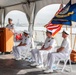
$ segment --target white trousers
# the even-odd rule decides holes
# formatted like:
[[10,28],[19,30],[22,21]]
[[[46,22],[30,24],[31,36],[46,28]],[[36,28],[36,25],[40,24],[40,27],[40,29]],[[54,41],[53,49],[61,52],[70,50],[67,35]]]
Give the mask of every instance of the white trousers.
[[21,58],[22,58],[22,52],[24,52],[25,50],[26,54],[24,55],[26,55],[28,51],[28,47],[26,46],[14,46],[13,49],[13,53],[16,59]]
[[47,57],[48,53],[55,52],[54,50],[43,50],[33,49],[32,51],[31,49],[32,57],[33,61],[34,61],[39,64],[44,64],[44,66],[47,62]]
[[55,63],[55,61],[59,60],[60,59],[65,59],[66,57],[67,56],[63,53],[49,53],[48,56],[48,63],[47,64],[50,70],[51,69],[52,71],[52,68]]

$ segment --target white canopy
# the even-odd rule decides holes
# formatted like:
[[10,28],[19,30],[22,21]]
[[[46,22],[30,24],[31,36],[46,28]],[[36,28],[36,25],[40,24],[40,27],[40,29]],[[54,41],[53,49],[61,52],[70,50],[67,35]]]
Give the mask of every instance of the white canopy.
[[[47,5],[54,4],[59,4],[63,2],[65,4],[66,4],[70,1],[68,0],[0,0],[0,22],[2,25],[2,16],[1,18],[2,14],[4,14],[4,18],[5,20],[5,16],[11,11],[14,10],[19,10],[25,12],[29,22],[29,26],[30,30],[32,30],[34,23],[34,18],[38,11],[42,8]],[[76,0],[70,0],[73,2],[71,3],[76,3]]]

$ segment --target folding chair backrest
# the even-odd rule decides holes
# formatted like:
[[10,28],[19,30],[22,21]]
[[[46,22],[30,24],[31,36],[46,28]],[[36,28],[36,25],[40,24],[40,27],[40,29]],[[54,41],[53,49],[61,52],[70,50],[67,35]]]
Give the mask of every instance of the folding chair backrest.
[[68,54],[67,58],[63,59],[60,59],[57,64],[58,67],[58,64],[61,62],[59,61],[64,61],[64,65],[61,71],[62,73],[64,71],[64,67],[65,68],[68,61],[69,60],[71,72],[72,70],[71,63],[70,58],[69,58],[72,51],[72,49],[70,49]]
[[72,49],[70,49],[67,57],[68,58],[70,59],[70,55],[72,51]]

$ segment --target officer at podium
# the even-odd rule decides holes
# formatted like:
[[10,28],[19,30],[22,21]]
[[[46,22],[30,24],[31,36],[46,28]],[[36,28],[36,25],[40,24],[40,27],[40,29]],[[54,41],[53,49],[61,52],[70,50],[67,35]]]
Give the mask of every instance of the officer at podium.
[[8,23],[6,27],[7,28],[13,32],[14,34],[14,24],[12,23],[12,19],[10,18],[8,18]]

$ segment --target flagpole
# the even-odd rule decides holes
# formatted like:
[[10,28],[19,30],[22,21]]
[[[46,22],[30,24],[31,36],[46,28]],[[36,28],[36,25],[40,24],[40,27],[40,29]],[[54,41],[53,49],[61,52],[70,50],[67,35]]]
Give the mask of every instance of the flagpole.
[[72,25],[70,28],[70,32],[71,36],[70,35],[71,39],[71,49],[72,47]]
[[67,24],[66,26],[66,30],[68,30]]
[[62,0],[62,4],[63,4],[63,0]]
[[76,38],[76,33],[75,35],[74,41],[73,50],[75,48]]

